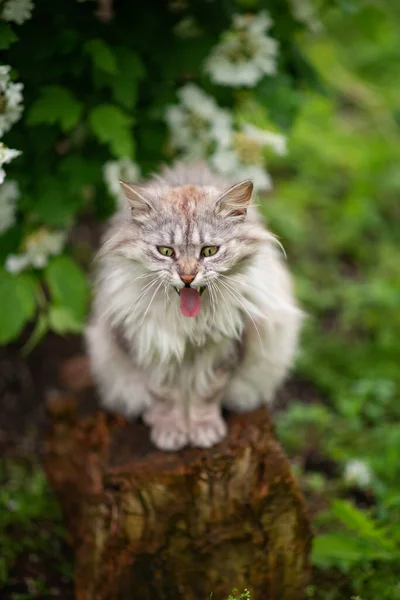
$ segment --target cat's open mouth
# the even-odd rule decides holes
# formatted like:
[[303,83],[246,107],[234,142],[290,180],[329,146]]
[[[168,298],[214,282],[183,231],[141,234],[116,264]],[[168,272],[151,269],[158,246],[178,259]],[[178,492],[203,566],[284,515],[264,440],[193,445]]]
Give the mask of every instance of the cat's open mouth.
[[198,315],[200,311],[201,305],[201,296],[205,289],[205,286],[202,286],[198,288],[185,287],[180,289],[175,288],[180,297],[180,307],[182,314],[186,317],[194,317]]

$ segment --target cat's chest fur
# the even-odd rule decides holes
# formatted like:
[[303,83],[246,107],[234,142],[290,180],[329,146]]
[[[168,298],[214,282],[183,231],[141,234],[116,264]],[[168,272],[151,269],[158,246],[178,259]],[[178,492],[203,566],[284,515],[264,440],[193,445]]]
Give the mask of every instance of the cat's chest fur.
[[205,298],[203,311],[199,317],[185,320],[174,305],[167,306],[162,302],[155,302],[150,311],[149,317],[138,327],[137,318],[126,319],[123,327],[115,328],[115,336],[121,349],[128,353],[135,364],[148,372],[150,378],[159,384],[169,383],[181,387],[197,388],[200,393],[219,372],[234,369],[240,358],[243,339],[243,316],[238,312],[236,320],[230,318],[226,321],[224,311],[219,315],[210,310]]

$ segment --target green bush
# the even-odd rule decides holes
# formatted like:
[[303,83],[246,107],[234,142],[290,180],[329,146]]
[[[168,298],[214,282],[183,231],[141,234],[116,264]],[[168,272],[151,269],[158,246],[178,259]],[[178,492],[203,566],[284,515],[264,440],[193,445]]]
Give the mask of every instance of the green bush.
[[296,37],[309,27],[289,4],[282,10],[281,2],[268,2],[268,13],[263,2],[244,0],[229,2],[177,1],[146,3],[120,2],[114,11],[111,1],[102,11],[99,3],[62,0],[55,9],[51,1],[33,4],[31,0],[7,0],[0,11],[0,40],[5,65],[0,73],[0,131],[7,145],[0,148],[0,163],[6,163],[7,178],[0,188],[0,300],[6,308],[0,321],[0,344],[15,339],[29,320],[37,322],[28,350],[50,329],[58,333],[81,330],[88,302],[88,287],[78,263],[86,267],[89,251],[70,243],[70,233],[78,218],[102,219],[110,215],[120,198],[118,178],[134,180],[157,169],[161,163],[177,157],[208,158],[217,171],[253,177],[261,190],[269,187],[270,181],[266,166],[285,151],[285,140],[280,131],[288,131],[301,101],[300,88],[314,84],[313,70]]

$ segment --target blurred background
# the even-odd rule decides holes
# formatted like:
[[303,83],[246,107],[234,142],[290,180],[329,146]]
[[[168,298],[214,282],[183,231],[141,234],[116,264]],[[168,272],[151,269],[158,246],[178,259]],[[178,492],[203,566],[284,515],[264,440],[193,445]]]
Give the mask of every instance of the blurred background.
[[215,172],[254,179],[265,220],[284,245],[300,301],[308,314],[295,372],[284,390],[276,418],[279,434],[304,492],[316,535],[312,557],[313,575],[306,597],[324,600],[395,600],[400,597],[400,404],[398,396],[400,347],[400,202],[400,4],[387,0],[180,0],[137,2],[104,0],[60,1],[5,0],[0,3],[0,446],[0,595],[2,599],[72,598],[72,563],[57,506],[48,488],[39,460],[44,394],[62,372],[64,378],[85,378],[84,365],[80,371],[81,334],[90,299],[89,268],[102,226],[121,200],[118,178],[136,181],[176,158],[207,160]]

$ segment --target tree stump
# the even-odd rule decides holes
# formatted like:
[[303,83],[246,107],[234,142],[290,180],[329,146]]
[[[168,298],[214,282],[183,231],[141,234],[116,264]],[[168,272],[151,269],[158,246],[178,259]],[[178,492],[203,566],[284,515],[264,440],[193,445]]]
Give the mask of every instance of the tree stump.
[[263,409],[250,414],[229,416],[229,435],[223,443],[209,450],[187,449],[177,453],[164,453],[151,446],[146,425],[133,423],[98,412],[93,416],[82,418],[78,416],[75,398],[64,397],[50,403],[51,424],[46,444],[45,466],[49,479],[63,510],[76,558],[75,583],[77,600],[210,600],[226,600],[233,588],[250,590],[252,600],[302,600],[307,579],[310,532],[302,498],[284,453],[275,436],[267,411]]

